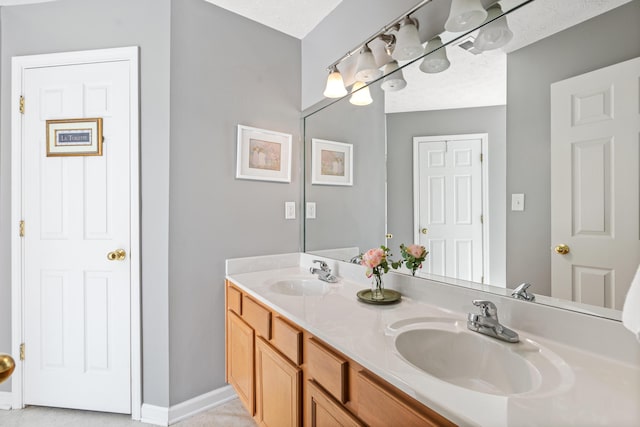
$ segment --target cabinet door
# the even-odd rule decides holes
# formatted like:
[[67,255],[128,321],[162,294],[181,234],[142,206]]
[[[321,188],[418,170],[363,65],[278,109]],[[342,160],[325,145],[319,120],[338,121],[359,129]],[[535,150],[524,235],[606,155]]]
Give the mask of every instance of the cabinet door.
[[305,425],[309,427],[360,427],[364,425],[338,402],[321,388],[315,381],[308,381],[306,389],[306,398],[307,404]]
[[290,362],[262,338],[257,336],[256,341],[256,420],[261,426],[278,427],[297,427],[301,425],[301,370]]
[[242,402],[251,415],[255,415],[254,382],[254,330],[249,326],[233,312],[228,311],[227,336],[227,376],[229,383],[233,386]]

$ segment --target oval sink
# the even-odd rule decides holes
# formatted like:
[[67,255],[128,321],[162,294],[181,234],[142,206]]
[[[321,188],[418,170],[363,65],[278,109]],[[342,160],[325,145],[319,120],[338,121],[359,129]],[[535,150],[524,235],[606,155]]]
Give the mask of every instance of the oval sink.
[[398,352],[406,361],[422,371],[445,382],[474,391],[495,395],[509,396],[535,392],[540,393],[558,389],[561,385],[570,383],[572,376],[569,367],[556,355],[540,347],[533,341],[526,339],[516,344],[505,343],[468,330],[459,322],[448,324],[434,324],[424,328],[407,330],[398,334],[395,340],[395,345]]
[[295,296],[320,296],[325,295],[330,292],[330,287],[328,283],[315,279],[289,279],[285,280],[279,280],[270,285],[270,290],[281,294]]

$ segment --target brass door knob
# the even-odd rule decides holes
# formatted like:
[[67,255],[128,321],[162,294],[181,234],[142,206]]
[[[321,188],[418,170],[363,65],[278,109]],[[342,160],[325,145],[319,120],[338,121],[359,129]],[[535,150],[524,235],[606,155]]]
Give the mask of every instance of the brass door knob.
[[565,255],[569,253],[570,251],[570,247],[564,244],[559,244],[561,245],[558,245],[554,248],[555,252],[561,255]]
[[393,234],[389,233],[385,235],[386,240],[387,239],[391,239],[393,238]]
[[0,383],[4,382],[4,381],[10,377],[13,372],[15,368],[15,362],[13,358],[8,354],[0,354]]
[[111,261],[123,261],[126,257],[126,251],[123,249],[115,249],[117,250],[108,253],[107,255],[107,259]]
[[426,235],[428,231],[428,229],[426,228],[422,228],[420,231],[421,233]]

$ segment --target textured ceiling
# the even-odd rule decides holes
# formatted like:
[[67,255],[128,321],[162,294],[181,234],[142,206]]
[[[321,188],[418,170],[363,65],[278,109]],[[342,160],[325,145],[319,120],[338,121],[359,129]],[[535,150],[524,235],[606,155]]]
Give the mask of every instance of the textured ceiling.
[[[451,65],[449,69],[439,74],[425,74],[418,69],[419,61],[403,70],[408,85],[404,90],[385,94],[385,111],[389,113],[489,106],[506,104],[506,53],[514,51],[633,0],[536,0],[507,15],[509,26],[514,34],[512,41],[503,50],[489,51],[479,55],[474,55],[456,46],[448,46],[447,51]],[[505,11],[523,2],[522,0],[504,0],[500,2]],[[444,33],[443,40],[453,40],[458,34]]]

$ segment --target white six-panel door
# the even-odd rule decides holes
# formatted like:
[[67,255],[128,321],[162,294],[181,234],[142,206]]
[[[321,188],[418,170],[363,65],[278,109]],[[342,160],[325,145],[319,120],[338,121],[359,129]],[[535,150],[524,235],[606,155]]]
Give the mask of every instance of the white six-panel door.
[[[640,260],[639,195],[640,75],[640,57],[556,83],[551,86],[551,179],[552,296],[609,308],[621,309],[627,291]],[[555,252],[555,247],[562,244],[569,246],[569,253],[562,254]]]
[[414,223],[414,240],[425,246],[430,253],[421,272],[478,282],[483,282],[483,241],[482,210],[483,197],[482,190],[482,166],[481,162],[482,142],[481,138],[449,137],[414,137],[414,205],[416,209]]
[[[130,197],[130,63],[123,61],[44,67],[25,70],[23,77],[23,89],[27,105],[23,119],[23,217],[25,222],[24,251],[24,341],[26,348],[24,366],[24,403],[28,404],[127,413],[131,413],[130,257],[120,261],[109,261],[106,254],[117,249],[131,250]],[[46,119],[67,119],[103,117],[104,143],[102,156],[46,157]]]

